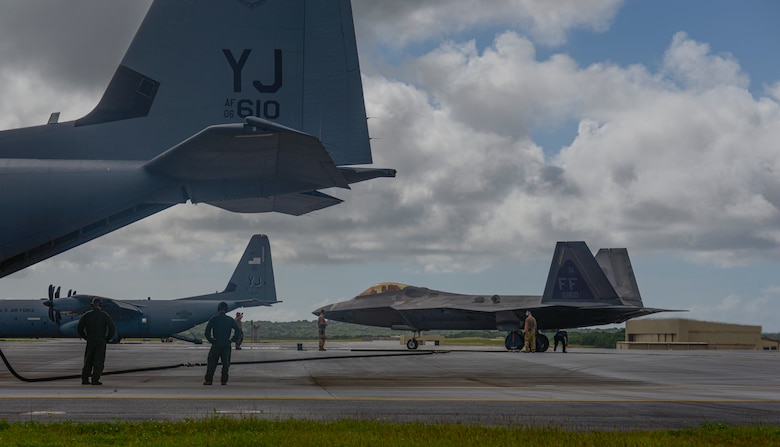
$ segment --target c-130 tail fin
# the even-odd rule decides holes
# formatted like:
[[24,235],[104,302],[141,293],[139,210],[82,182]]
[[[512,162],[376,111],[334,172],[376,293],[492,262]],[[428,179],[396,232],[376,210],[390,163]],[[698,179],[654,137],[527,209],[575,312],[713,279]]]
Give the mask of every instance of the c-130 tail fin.
[[148,160],[210,125],[242,122],[248,117],[258,117],[318,138],[326,148],[336,165],[371,164],[372,160],[350,0],[155,0],[96,108],[86,116],[76,121],[74,126],[84,128],[110,123],[105,131],[114,136],[118,133],[130,133],[135,136],[126,143],[120,138],[114,138],[113,154],[89,154],[96,159],[112,158],[118,153],[134,153],[133,159]]

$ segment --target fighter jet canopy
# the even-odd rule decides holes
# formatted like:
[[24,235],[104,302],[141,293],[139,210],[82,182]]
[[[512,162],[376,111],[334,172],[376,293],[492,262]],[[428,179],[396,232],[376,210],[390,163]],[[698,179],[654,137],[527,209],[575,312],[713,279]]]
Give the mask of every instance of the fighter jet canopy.
[[383,283],[378,283],[370,287],[358,295],[359,297],[379,294],[389,292],[399,291],[404,289],[409,286],[403,284],[390,282],[381,282]]

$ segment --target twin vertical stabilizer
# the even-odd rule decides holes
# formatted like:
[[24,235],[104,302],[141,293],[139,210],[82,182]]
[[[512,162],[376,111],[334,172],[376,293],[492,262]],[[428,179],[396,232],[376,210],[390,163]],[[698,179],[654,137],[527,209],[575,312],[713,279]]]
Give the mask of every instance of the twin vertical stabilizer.
[[595,258],[584,242],[558,242],[553,257],[543,297],[542,304],[569,302],[577,303],[596,302],[602,304],[642,306],[642,302],[626,248],[608,249],[601,249]]

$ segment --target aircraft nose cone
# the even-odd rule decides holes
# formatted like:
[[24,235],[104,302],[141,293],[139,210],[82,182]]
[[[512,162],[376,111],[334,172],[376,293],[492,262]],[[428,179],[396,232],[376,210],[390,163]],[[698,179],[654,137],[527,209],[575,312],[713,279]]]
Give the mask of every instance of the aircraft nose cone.
[[314,315],[319,317],[320,311],[324,310],[326,313],[326,317],[327,315],[327,314],[332,307],[332,304],[328,304],[330,305],[321,306],[323,307],[318,308],[311,313]]

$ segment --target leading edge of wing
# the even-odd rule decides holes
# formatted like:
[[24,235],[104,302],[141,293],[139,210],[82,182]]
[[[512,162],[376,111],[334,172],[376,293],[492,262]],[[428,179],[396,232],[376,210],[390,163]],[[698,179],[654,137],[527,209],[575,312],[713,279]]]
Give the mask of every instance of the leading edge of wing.
[[686,312],[686,310],[664,309],[600,303],[599,302],[541,303],[541,297],[532,295],[461,295],[449,293],[442,293],[438,297],[434,290],[434,296],[427,296],[420,300],[405,300],[387,304],[389,308],[398,311],[418,310],[422,308],[432,308],[484,313],[509,311],[522,312],[528,310],[533,311],[543,309],[567,309],[585,312],[593,311],[616,312],[624,313],[632,318],[663,312]]
[[105,311],[118,310],[122,310],[137,313],[143,313],[139,307],[119,300],[97,296],[80,294],[59,298],[54,298],[51,302],[53,306],[53,310],[60,312],[69,312],[77,314],[81,314],[91,309],[91,304],[94,299],[100,299],[101,306]]

